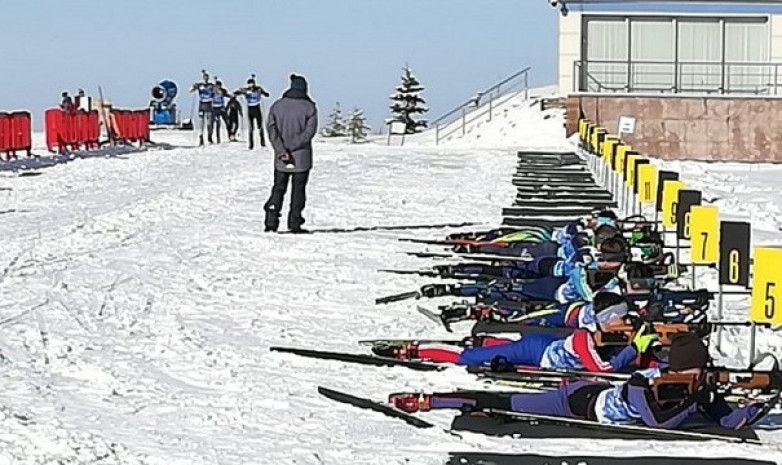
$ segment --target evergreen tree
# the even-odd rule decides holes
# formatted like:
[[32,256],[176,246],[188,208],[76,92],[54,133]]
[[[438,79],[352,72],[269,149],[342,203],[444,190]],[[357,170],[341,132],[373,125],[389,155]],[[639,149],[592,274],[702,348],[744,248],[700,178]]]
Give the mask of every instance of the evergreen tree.
[[407,134],[419,133],[422,129],[427,127],[427,121],[423,119],[419,119],[428,109],[425,101],[420,94],[424,90],[417,78],[413,75],[410,67],[406,66],[403,71],[402,82],[396,89],[396,93],[391,96],[392,104],[390,107],[392,114],[390,121],[399,121],[405,124]]
[[339,102],[337,102],[335,108],[328,117],[328,121],[325,127],[322,129],[321,134],[325,137],[343,137],[347,135],[347,127],[342,115]]
[[366,140],[367,132],[372,129],[367,124],[362,110],[355,108],[352,113],[348,123],[348,132],[351,137],[351,142],[355,143]]

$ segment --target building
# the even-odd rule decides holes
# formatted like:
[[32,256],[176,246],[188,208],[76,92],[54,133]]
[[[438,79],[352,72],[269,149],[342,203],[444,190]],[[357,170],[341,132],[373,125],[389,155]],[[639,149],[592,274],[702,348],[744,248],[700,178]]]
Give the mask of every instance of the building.
[[635,133],[623,136],[637,151],[662,158],[724,160],[782,160],[782,1],[675,1],[567,0],[559,17],[559,85],[561,93],[568,96],[568,131],[577,130],[577,118],[582,115],[616,132],[620,115],[636,118]]

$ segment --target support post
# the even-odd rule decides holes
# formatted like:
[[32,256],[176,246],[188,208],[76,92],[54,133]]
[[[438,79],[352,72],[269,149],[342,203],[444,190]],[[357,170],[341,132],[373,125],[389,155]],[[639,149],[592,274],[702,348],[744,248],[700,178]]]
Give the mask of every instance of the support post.
[[[723,300],[722,285],[721,282],[718,286],[718,295],[717,318],[718,321],[722,321],[723,317]],[[721,348],[722,334],[722,326],[717,326],[716,334],[715,337],[716,343],[715,343],[717,351],[722,354]]]

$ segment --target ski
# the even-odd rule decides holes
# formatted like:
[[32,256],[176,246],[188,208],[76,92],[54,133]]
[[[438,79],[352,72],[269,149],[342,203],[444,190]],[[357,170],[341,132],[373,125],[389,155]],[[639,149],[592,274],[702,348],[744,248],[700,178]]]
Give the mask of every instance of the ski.
[[516,381],[527,382],[525,381],[556,380],[560,381],[577,378],[595,378],[607,381],[624,382],[630,379],[631,374],[621,373],[610,373],[569,370],[543,369],[537,367],[515,366],[513,371],[503,372],[497,372],[491,371],[489,367],[468,367],[467,371],[476,375],[480,378],[486,378],[507,381]]
[[322,386],[318,386],[318,393],[330,399],[335,401],[352,405],[360,408],[372,410],[393,418],[401,419],[408,424],[418,428],[430,428],[435,426],[433,424],[414,416],[390,406],[370,399],[358,397],[353,395],[327,388]]
[[505,417],[530,423],[534,425],[552,425],[600,430],[606,432],[627,433],[659,440],[695,440],[702,441],[715,440],[736,443],[763,444],[758,438],[730,436],[731,435],[681,430],[671,430],[635,425],[618,425],[578,419],[526,413],[496,409],[484,409],[480,411],[486,414]]
[[418,299],[422,297],[422,294],[418,291],[412,291],[410,292],[401,293],[379,298],[375,300],[375,304],[385,304],[411,299]]
[[446,330],[450,333],[453,332],[448,321],[447,321],[440,315],[422,306],[417,306],[417,311],[427,318],[435,323],[443,325]]
[[[462,223],[423,224],[421,225],[404,225],[382,226],[357,227],[351,228],[335,228],[313,229],[308,229],[307,233],[352,233],[361,232],[384,231],[401,231],[421,229],[432,229],[455,228],[480,225],[483,223],[471,222],[464,222]],[[277,234],[297,234],[291,231],[281,231]]]
[[505,247],[511,244],[510,242],[486,241],[463,239],[447,239],[443,240],[433,239],[403,238],[399,238],[398,241],[429,245],[455,246],[459,245],[474,246],[488,246]]
[[438,273],[430,270],[406,270],[384,269],[379,269],[378,272],[394,274],[405,275],[415,275],[427,277],[438,277],[442,276]]
[[320,359],[342,361],[342,362],[376,366],[399,366],[420,371],[440,371],[445,369],[445,366],[438,364],[420,361],[411,361],[365,354],[356,354],[305,349],[274,346],[269,349],[276,352],[288,353],[305,357]]
[[[677,465],[775,465],[774,462],[763,460],[728,458],[709,458],[673,456],[666,456],[667,451],[662,451],[661,455],[653,456],[647,455],[639,457],[620,457],[576,455],[564,455],[514,454],[479,452],[450,452],[448,462],[444,465],[488,465],[551,464],[605,465],[626,465],[630,462],[634,465],[658,465],[662,464]],[[643,453],[649,454],[650,450]],[[578,450],[572,452],[577,454]]]
[[419,258],[456,258],[467,259],[476,261],[491,262],[528,262],[532,261],[532,257],[524,257],[507,255],[485,254],[477,252],[464,252],[442,253],[420,252],[407,252],[408,255],[415,256]]
[[468,344],[462,339],[453,339],[449,340],[445,339],[419,339],[413,338],[405,339],[401,338],[399,339],[377,339],[359,340],[359,345],[372,347],[385,346],[400,346],[412,344],[444,344],[458,346],[464,346]]

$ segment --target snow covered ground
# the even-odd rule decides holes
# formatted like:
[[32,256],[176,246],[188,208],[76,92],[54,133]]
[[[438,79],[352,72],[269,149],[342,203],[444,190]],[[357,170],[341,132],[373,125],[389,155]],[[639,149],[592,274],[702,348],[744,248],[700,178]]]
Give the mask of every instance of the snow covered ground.
[[[318,384],[380,400],[395,390],[440,390],[483,386],[459,368],[437,374],[351,365],[268,352],[269,345],[282,345],[358,352],[357,339],[380,337],[441,337],[445,331],[418,315],[410,302],[375,307],[373,298],[421,286],[423,278],[378,273],[379,268],[419,268],[432,263],[401,253],[421,247],[396,241],[401,237],[441,237],[446,230],[384,231],[296,236],[263,233],[263,206],[272,183],[271,153],[247,150],[242,143],[210,147],[154,151],[72,161],[42,170],[39,177],[18,177],[12,172],[0,172],[0,213],[0,236],[0,372],[3,394],[0,401],[0,463],[211,464],[443,464],[448,451],[615,455],[698,455],[782,459],[779,447],[651,442],[524,440],[414,429],[401,422],[318,397]],[[403,148],[318,141],[305,214],[309,228],[477,222],[493,227],[516,194],[510,182],[519,148],[566,148],[561,116],[555,111],[542,114],[518,98],[505,105],[500,116],[470,132],[468,138],[437,147],[421,142]],[[680,166],[727,210],[759,209],[752,220],[762,240],[775,241],[779,216],[773,173],[758,167],[691,163]],[[153,139],[178,145],[193,144],[189,133],[155,133]],[[453,413],[436,412],[425,416],[446,429]],[[760,340],[779,349],[779,335]]]

